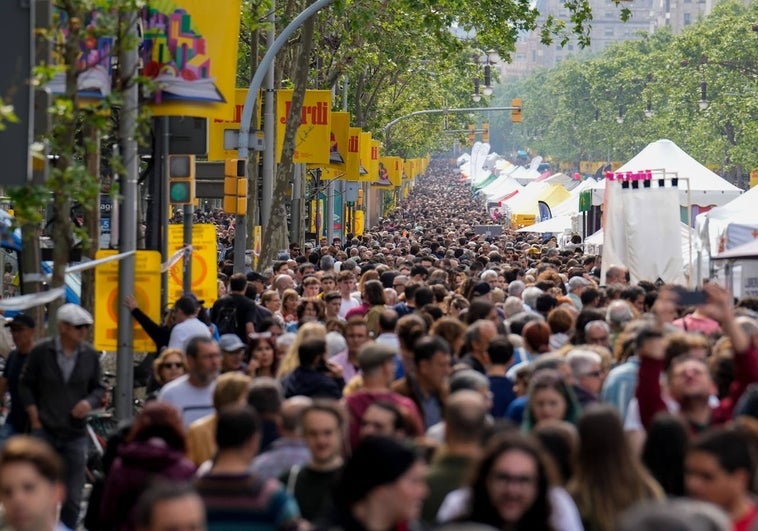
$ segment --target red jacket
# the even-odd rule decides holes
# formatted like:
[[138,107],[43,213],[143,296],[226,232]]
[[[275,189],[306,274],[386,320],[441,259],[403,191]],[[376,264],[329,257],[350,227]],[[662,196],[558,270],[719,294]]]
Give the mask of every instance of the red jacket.
[[[710,422],[711,426],[725,423],[732,419],[733,410],[737,402],[749,384],[758,381],[758,350],[752,343],[750,347],[744,354],[735,354],[734,359],[734,370],[735,378],[730,387],[729,392],[712,411]],[[664,361],[642,356],[640,362],[636,392],[642,424],[647,428],[656,414],[668,410],[661,396],[660,376],[663,371]]]

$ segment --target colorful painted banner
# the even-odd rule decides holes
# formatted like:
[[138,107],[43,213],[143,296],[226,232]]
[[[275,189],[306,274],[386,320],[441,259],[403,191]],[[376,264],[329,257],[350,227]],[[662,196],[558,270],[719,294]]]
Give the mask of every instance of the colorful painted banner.
[[[328,164],[330,160],[331,110],[332,98],[331,91],[319,90],[307,90],[301,114],[301,124],[297,131],[295,140],[294,163],[305,163]],[[276,116],[277,134],[276,142],[277,146],[276,159],[280,163],[283,146],[288,114],[292,103],[293,90],[277,90],[277,112]]]
[[148,95],[151,102],[150,107],[154,116],[194,116],[227,119],[233,116],[235,97],[235,85],[241,9],[241,0],[227,0],[223,2],[209,2],[205,0],[152,0],[142,11],[143,42],[141,48],[141,57],[143,64],[143,75],[153,84],[154,90]]
[[349,127],[346,165],[345,180],[350,181],[359,181],[361,176],[361,152],[360,150],[362,134],[361,129],[357,127]]

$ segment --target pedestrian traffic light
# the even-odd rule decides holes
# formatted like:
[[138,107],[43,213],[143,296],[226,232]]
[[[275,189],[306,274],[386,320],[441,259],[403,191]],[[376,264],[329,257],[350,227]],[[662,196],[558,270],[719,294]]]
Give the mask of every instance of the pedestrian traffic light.
[[469,124],[469,128],[468,141],[470,145],[473,145],[475,141],[475,125],[473,124]]
[[169,155],[169,202],[174,205],[193,205],[195,202],[195,155]]
[[488,143],[489,141],[489,123],[483,123],[482,128],[482,142],[484,143]]
[[512,109],[511,112],[511,117],[512,123],[522,123],[522,98],[513,98],[511,104]]
[[247,177],[247,159],[225,159],[224,170],[224,212],[240,215],[246,215],[247,209],[248,182]]

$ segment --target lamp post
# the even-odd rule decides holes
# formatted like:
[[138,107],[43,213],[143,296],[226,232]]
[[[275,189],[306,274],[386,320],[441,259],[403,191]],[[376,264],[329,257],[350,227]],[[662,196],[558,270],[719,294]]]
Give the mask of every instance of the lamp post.
[[476,49],[473,54],[473,61],[477,68],[482,67],[484,84],[481,88],[480,94],[480,81],[478,77],[474,78],[474,92],[472,98],[474,102],[479,102],[482,96],[488,97],[493,94],[492,77],[492,66],[496,65],[498,57],[497,53],[493,48],[485,52]]

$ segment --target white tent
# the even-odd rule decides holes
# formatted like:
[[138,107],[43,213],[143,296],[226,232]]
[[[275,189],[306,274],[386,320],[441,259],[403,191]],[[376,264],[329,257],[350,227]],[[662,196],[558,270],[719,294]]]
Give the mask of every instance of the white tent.
[[740,259],[758,259],[758,238],[747,243],[741,245],[733,249],[724,252],[718,255],[713,257],[714,260],[731,259],[735,260]]
[[[689,273],[695,266],[697,262],[697,236],[694,230],[685,223],[680,223],[681,247],[685,275],[692,283],[696,279]],[[589,254],[600,254],[601,248],[604,242],[604,231],[602,228],[584,240],[585,252]]]
[[551,209],[553,216],[572,215],[579,213],[579,197],[582,192],[587,190],[591,190],[591,204],[595,206],[603,205],[603,201],[604,189],[597,189],[597,182],[591,179],[583,180],[577,187],[570,190],[570,197]]
[[554,217],[536,224],[518,229],[516,232],[547,233],[562,233],[567,229],[572,229],[572,216],[561,216],[557,217]]
[[758,237],[758,187],[754,187],[727,204],[713,209],[697,216],[697,225],[701,241],[712,256],[727,249],[731,249],[751,241]]
[[683,183],[679,184],[681,206],[699,206],[724,205],[740,195],[743,191],[731,184],[698,162],[673,142],[665,138],[651,143],[633,158],[617,170],[616,173],[633,172],[665,169],[669,177],[689,178],[689,196],[687,189],[687,185]]
[[501,175],[499,178],[488,186],[481,190],[482,194],[492,201],[499,201],[506,197],[511,197],[514,192],[519,192],[525,188],[514,179],[507,175]]
[[584,181],[572,177],[566,174],[560,172],[550,175],[543,175],[536,179],[536,182],[547,182],[553,184],[560,184],[570,192],[580,186]]

